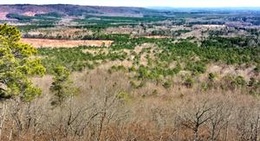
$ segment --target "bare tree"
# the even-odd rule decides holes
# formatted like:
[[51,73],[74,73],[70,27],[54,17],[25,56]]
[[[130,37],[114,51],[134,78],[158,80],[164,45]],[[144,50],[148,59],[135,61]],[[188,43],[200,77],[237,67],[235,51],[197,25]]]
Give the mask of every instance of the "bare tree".
[[216,141],[218,138],[220,134],[222,129],[224,129],[229,122],[231,114],[232,108],[232,106],[228,105],[228,103],[223,102],[225,101],[219,101],[221,102],[216,102],[214,105],[216,106],[211,110],[211,114],[213,115],[210,119],[208,125],[209,125],[210,139],[212,141]]
[[258,106],[254,105],[255,106],[245,107],[239,107],[236,112],[237,116],[235,120],[236,124],[237,132],[239,139],[239,140],[244,141],[244,140],[257,141],[259,140],[259,130],[260,126],[259,124],[260,116],[259,111],[260,111]]
[[0,120],[0,141],[2,138],[2,133],[4,126],[4,125],[6,118],[7,110],[7,106],[6,102],[2,102],[1,105],[2,105],[1,109]]
[[199,132],[200,134],[199,129],[214,116],[211,111],[216,107],[210,103],[209,99],[205,99],[199,100],[197,101],[193,99],[194,100],[189,101],[185,107],[179,111],[179,119],[182,125],[187,128],[192,130],[193,132],[193,140],[195,141],[199,141],[200,139]]

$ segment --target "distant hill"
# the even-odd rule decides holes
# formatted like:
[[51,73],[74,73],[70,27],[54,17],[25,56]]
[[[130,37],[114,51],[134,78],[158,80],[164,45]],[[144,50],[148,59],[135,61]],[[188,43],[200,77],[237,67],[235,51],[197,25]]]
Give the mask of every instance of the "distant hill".
[[18,4],[14,5],[0,5],[0,19],[5,19],[8,14],[17,14],[27,16],[33,16],[37,14],[50,14],[54,15],[71,16],[77,16],[75,17],[89,15],[112,16],[116,16],[135,17],[139,17],[155,15],[159,15],[164,14],[156,10],[146,9],[147,8],[131,7],[114,7],[94,6],[90,6],[72,5],[64,4],[44,5],[39,5],[21,4]]

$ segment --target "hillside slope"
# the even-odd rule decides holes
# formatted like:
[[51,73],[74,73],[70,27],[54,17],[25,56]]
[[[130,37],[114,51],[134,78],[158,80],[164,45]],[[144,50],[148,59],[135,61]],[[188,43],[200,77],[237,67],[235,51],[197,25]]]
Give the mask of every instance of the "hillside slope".
[[155,10],[145,9],[146,8],[132,7],[114,7],[94,6],[88,6],[72,5],[64,4],[44,5],[39,5],[21,4],[17,4],[15,5],[0,5],[0,19],[6,18],[6,15],[11,13],[14,14],[18,14],[28,16],[33,16],[36,14],[57,13],[66,16],[76,16],[91,15],[112,16],[124,16],[139,17],[162,14],[162,13],[159,12]]

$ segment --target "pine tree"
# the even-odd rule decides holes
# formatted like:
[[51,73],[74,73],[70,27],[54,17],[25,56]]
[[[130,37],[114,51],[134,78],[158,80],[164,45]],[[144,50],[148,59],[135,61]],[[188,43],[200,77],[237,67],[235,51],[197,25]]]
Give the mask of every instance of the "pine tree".
[[21,34],[16,27],[5,24],[0,26],[0,99],[3,100],[13,98],[17,98],[24,101],[29,101],[40,95],[41,93],[40,89],[34,86],[32,82],[30,81],[29,77],[36,75],[43,75],[46,71],[41,62],[39,58],[37,58],[37,50],[32,46],[27,44],[21,43],[20,38],[21,40]]

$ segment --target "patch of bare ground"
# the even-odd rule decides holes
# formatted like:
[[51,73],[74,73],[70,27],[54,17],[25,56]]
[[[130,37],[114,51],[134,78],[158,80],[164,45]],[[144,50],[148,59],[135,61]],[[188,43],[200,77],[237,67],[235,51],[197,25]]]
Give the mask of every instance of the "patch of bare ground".
[[108,47],[114,42],[110,40],[64,40],[46,39],[34,39],[24,38],[20,41],[29,44],[37,48],[47,47],[45,48],[52,47],[64,47],[68,48],[82,46],[87,46],[104,47],[102,46]]
[[148,65],[148,61],[147,56],[148,54],[147,53],[143,53],[141,56],[140,60],[140,64],[146,66]]
[[154,48],[155,46],[155,44],[149,43],[145,43],[141,45],[135,47],[134,51],[138,54],[141,53],[142,50],[148,48]]
[[146,38],[151,38],[149,39],[153,38],[151,39],[155,38],[153,39],[159,39],[172,38],[169,36],[156,36],[150,35],[152,36],[143,36]]

